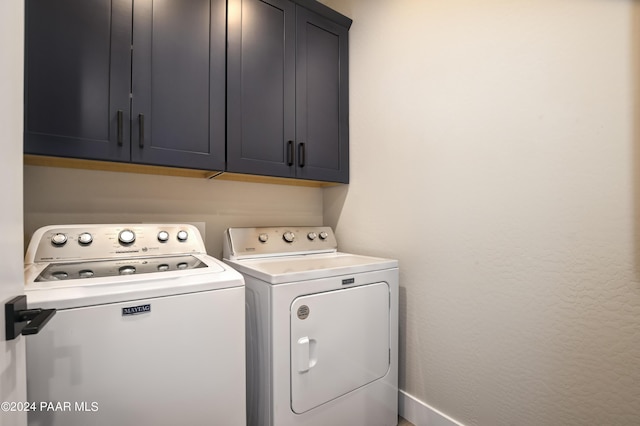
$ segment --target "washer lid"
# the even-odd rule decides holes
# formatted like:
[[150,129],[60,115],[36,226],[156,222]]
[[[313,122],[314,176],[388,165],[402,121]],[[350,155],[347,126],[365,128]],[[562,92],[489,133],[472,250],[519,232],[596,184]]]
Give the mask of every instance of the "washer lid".
[[225,259],[225,261],[240,272],[272,284],[277,284],[316,279],[374,271],[399,267],[397,260],[387,259],[343,253],[334,253],[279,257],[259,259],[252,259],[232,261]]
[[[167,262],[169,258],[125,259],[114,263],[121,262],[123,270],[116,269],[118,276],[82,277],[79,269],[83,265],[73,262],[68,264],[74,269],[64,269],[64,263],[53,265],[45,263],[36,263],[25,266],[25,293],[28,297],[28,306],[62,309],[166,296],[172,296],[205,291],[226,289],[245,286],[242,275],[215,258],[205,255],[192,256],[176,256],[173,260],[175,269],[150,273],[144,270],[148,267],[156,270],[163,269],[162,262]],[[51,280],[38,280],[38,277],[52,275],[44,272],[48,266],[52,266],[51,273],[58,271],[70,275],[65,278],[62,274]],[[191,258],[192,268],[182,269],[177,264]],[[116,268],[114,264],[106,269]],[[85,262],[86,266],[94,262]]]
[[171,271],[182,271],[203,268],[210,268],[208,272],[220,272],[224,269],[217,264],[207,265],[201,260],[192,255],[160,257],[162,256],[151,257],[116,259],[97,261],[51,263],[36,277],[35,282],[53,281],[57,282],[78,279],[90,279],[154,273],[163,273]]

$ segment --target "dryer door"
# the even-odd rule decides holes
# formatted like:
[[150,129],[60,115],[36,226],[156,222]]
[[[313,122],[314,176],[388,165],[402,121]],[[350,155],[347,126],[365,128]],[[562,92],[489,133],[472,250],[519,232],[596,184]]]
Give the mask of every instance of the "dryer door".
[[389,368],[390,345],[389,340],[389,286],[385,283],[377,283],[369,285],[298,297],[292,302],[290,319],[291,331],[291,407],[294,412],[300,414],[385,376]]

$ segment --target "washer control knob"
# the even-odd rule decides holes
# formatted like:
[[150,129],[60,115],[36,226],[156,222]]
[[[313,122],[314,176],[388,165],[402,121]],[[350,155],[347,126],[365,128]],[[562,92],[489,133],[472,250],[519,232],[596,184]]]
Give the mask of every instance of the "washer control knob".
[[119,233],[118,238],[121,244],[127,245],[132,243],[135,241],[136,237],[135,233],[130,230],[126,229],[124,230],[123,230]]
[[51,243],[55,246],[61,247],[62,246],[67,243],[67,238],[66,234],[60,233],[56,233],[51,239]]
[[94,276],[95,275],[93,271],[91,270],[82,270],[80,271],[79,272],[79,277],[82,278],[90,278]]
[[82,233],[78,236],[78,243],[82,245],[88,245],[92,243],[93,239],[92,235],[90,233],[86,232]]
[[268,234],[264,233],[261,233],[258,237],[259,241],[262,243],[266,243],[268,240]]
[[180,230],[177,235],[177,239],[182,242],[186,241],[188,239],[188,235],[187,231],[183,230]]
[[295,235],[294,233],[290,231],[286,231],[283,235],[283,239],[288,243],[292,243],[295,239]]
[[63,271],[57,271],[52,273],[52,277],[56,279],[57,280],[63,280],[68,278],[68,273],[67,273]]
[[309,232],[307,236],[308,239],[312,241],[316,239],[318,235],[317,234],[316,232]]
[[328,233],[324,231],[321,231],[319,235],[320,239],[324,240],[328,238]]
[[158,241],[163,243],[168,241],[169,237],[169,233],[166,231],[160,231],[157,236]]
[[122,275],[130,275],[135,274],[136,270],[134,266],[126,265],[128,266],[123,266],[119,268],[119,274]]

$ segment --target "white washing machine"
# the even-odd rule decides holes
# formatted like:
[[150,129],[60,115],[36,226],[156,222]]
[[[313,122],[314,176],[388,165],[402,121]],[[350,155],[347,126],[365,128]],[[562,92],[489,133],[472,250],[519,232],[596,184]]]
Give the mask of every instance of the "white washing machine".
[[336,238],[330,227],[274,227],[268,228],[230,228],[224,233],[223,260],[245,276],[247,309],[247,420],[249,425],[293,426],[389,426],[398,424],[398,261],[337,252]]
[[29,306],[53,308],[58,311],[40,333],[26,338],[28,400],[34,404],[27,417],[30,426],[145,425],[245,425],[245,297],[243,277],[221,262],[207,255],[201,236],[196,228],[190,225],[131,224],[127,225],[66,225],[41,228],[32,237],[25,259],[25,290]]

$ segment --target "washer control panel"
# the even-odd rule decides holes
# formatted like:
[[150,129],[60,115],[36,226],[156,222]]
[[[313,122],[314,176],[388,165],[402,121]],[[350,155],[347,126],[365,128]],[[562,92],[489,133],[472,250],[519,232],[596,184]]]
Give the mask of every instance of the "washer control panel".
[[192,225],[184,224],[124,224],[102,225],[88,224],[84,225],[71,225],[49,226],[38,229],[31,239],[24,262],[29,263],[74,260],[122,258],[159,255],[159,256],[200,253],[205,254],[206,250],[198,229]]
[[292,226],[287,227],[241,228],[229,228],[225,233],[223,244],[223,257],[229,259],[264,257],[280,255],[305,254],[328,252],[334,252],[338,249],[334,233],[330,227],[300,227]]

